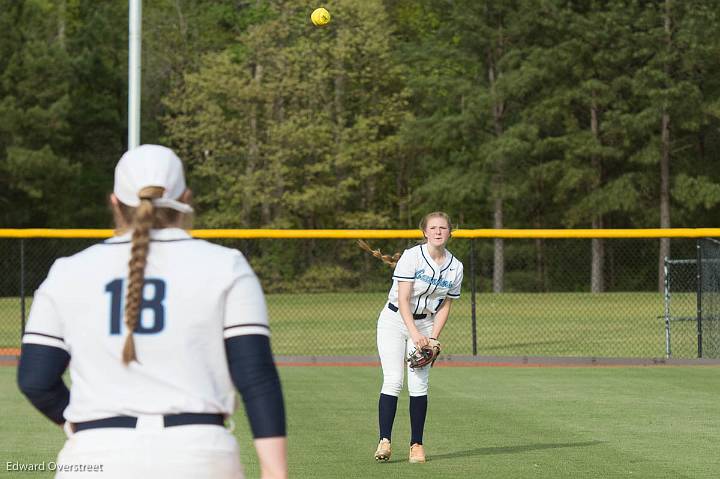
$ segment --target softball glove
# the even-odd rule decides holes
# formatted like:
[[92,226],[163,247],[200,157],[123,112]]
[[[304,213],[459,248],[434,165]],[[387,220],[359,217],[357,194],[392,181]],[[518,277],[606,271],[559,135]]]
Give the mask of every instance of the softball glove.
[[441,346],[439,341],[434,338],[429,338],[428,344],[420,349],[416,348],[409,354],[407,361],[411,369],[421,368],[430,364],[432,366],[439,355],[441,351]]

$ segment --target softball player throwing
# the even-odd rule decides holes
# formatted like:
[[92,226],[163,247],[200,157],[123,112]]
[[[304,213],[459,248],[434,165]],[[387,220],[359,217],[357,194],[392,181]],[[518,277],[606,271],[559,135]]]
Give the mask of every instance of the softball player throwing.
[[407,366],[405,360],[414,349],[428,345],[429,338],[437,339],[447,321],[453,299],[459,298],[463,273],[463,264],[445,248],[450,236],[452,227],[448,215],[442,212],[433,212],[424,217],[420,224],[426,242],[406,250],[399,258],[384,256],[378,251],[372,251],[375,256],[394,266],[393,283],[388,296],[388,301],[379,315],[377,330],[377,344],[383,372],[383,381],[379,402],[379,431],[380,440],[374,456],[377,461],[389,461],[391,454],[391,435],[399,395],[403,387],[404,370],[407,369],[411,431],[409,463],[422,463],[426,460],[423,445],[423,434],[428,402],[428,382],[430,366],[412,369]]
[[[38,410],[65,429],[68,438],[58,457],[57,477],[170,478],[239,478],[243,476],[235,436],[223,425],[237,407],[234,386],[240,391],[250,423],[263,478],[287,478],[285,413],[280,383],[270,349],[267,309],[260,283],[241,252],[191,238],[182,227],[191,213],[181,160],[169,149],[156,145],[144,145],[127,152],[117,164],[111,204],[119,235],[70,257],[58,259],[35,295],[24,336],[18,372],[18,386]],[[61,378],[69,364],[72,385],[69,391]]]

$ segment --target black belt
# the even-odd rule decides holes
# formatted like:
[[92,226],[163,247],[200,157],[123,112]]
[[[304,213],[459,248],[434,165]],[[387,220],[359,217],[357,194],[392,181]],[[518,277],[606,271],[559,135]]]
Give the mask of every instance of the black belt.
[[[418,320],[427,318],[427,314],[413,314],[413,319]],[[391,303],[388,303],[388,308],[394,312],[398,312],[399,311],[398,307]]]
[[[204,424],[224,426],[224,416],[220,414],[190,413],[163,415],[164,427],[199,424]],[[76,432],[84,430],[100,428],[135,428],[137,424],[138,418],[130,416],[118,416],[83,422],[75,423],[73,425]]]

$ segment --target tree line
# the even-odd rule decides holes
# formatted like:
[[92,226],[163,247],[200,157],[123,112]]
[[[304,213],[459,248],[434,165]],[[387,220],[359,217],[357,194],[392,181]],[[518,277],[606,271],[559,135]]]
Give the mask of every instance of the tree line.
[[[256,228],[413,228],[425,211],[446,210],[461,228],[603,228],[712,227],[720,208],[720,7],[705,0],[533,0],[529,1],[429,0],[332,0],[324,4],[334,17],[327,28],[314,28],[308,20],[314,4],[304,0],[160,0],[143,3],[142,143],[160,142],[173,147],[186,162],[197,208],[196,226]],[[0,218],[4,227],[96,227],[110,224],[107,202],[114,164],[127,146],[127,1],[3,0],[0,12]],[[590,246],[588,289],[597,293],[607,288],[607,241],[595,238]],[[506,242],[497,238],[492,247],[492,291],[506,290]],[[547,244],[538,239],[525,254],[542,284]],[[655,250],[658,279],[662,280],[662,259],[671,254],[669,239],[644,246]],[[269,261],[283,253],[266,248],[256,253]]]

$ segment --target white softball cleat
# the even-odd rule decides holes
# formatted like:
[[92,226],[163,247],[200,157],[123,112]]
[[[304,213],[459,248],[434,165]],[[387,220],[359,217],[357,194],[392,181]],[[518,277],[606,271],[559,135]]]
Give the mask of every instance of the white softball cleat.
[[378,446],[374,456],[376,461],[381,462],[386,462],[390,460],[391,454],[391,444],[389,440],[385,438],[380,440]]
[[426,459],[424,450],[423,445],[416,443],[411,445],[409,455],[409,463],[425,463]]

